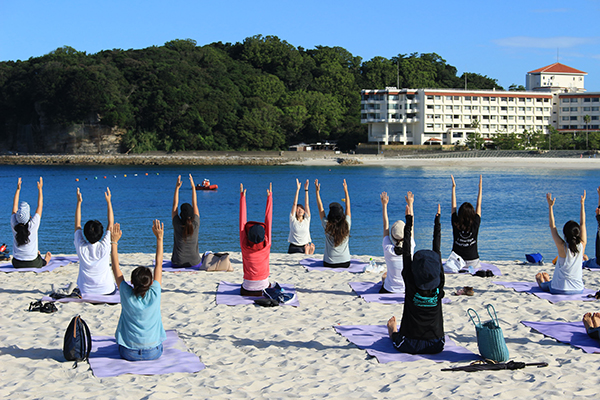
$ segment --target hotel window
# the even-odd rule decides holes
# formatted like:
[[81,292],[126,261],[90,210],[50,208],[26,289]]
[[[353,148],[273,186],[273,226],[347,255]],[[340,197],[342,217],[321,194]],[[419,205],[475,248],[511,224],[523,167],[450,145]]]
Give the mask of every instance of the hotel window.
[[481,126],[483,127],[481,128],[485,129],[489,129],[489,125],[486,124]]
[[529,112],[531,112],[532,111],[532,107],[526,107],[526,111]]
[[543,108],[542,110],[542,107],[536,107],[536,112],[542,112]]
[[542,100],[541,98],[537,98],[536,101],[536,102],[540,102],[541,104]]
[[514,106],[509,106],[508,109],[509,110],[507,111],[514,112],[515,108]]
[[479,107],[477,106],[472,106],[472,110],[478,110]]
[[599,102],[600,100],[600,98],[592,98],[592,102]]
[[562,107],[562,109],[560,109],[564,112],[568,112],[569,111],[569,107]]
[[435,109],[437,110],[441,110],[441,105],[435,105]]
[[507,120],[507,116],[503,115],[499,118],[502,120]]
[[482,106],[482,110],[487,111],[491,110],[490,109],[489,106]]
[[530,102],[533,100],[530,98],[526,98],[526,102]]
[[518,111],[521,112],[525,112],[525,107],[518,107]]
[[496,97],[490,97],[490,101],[494,102],[498,99]]
[[452,100],[452,96],[445,96],[445,100]]
[[548,116],[544,116],[543,119],[545,121],[549,121],[549,117]]
[[447,120],[451,120],[452,119],[452,115],[445,115],[445,119]]
[[464,105],[464,109],[465,111],[469,111],[471,110],[471,106],[467,105],[465,107]]
[[491,120],[495,120],[496,118],[496,116],[495,115],[491,115],[490,118]]
[[523,129],[526,127],[523,125],[518,125],[518,129]]
[[469,115],[465,115],[464,118],[466,120],[470,120],[471,118],[471,116]]
[[578,101],[578,99],[576,98],[571,98],[571,103],[577,103]]
[[491,127],[491,129],[497,129],[497,125],[496,124],[492,124]]
[[526,120],[528,121],[532,120],[532,117],[530,116],[526,116]]
[[455,107],[454,105],[454,110],[458,110],[458,112],[461,108],[461,106],[457,105]]
[[427,114],[426,117],[426,119],[433,119],[434,118],[432,114]]
[[600,111],[600,107],[592,107],[591,110],[592,112],[596,111]]
[[465,96],[464,99],[466,101],[471,101],[471,96]]
[[435,124],[435,128],[437,129],[441,129],[441,124]]
[[507,118],[510,120],[514,120],[516,118],[512,115],[511,115]]
[[434,106],[432,105],[427,105],[427,109],[434,109]]
[[453,137],[456,138],[462,138],[463,136],[462,132],[453,132]]
[[591,107],[583,107],[583,111],[590,111],[591,109]]
[[454,100],[460,100],[460,97],[458,96],[454,96]]
[[570,99],[568,98],[562,98],[561,101],[563,103],[569,103],[570,101]]
[[545,107],[542,109],[546,112],[549,112],[550,110],[550,108],[549,107]]
[[478,97],[474,96],[472,97],[472,101],[478,101]]
[[506,102],[507,101],[507,97],[501,97],[501,101],[505,101]]
[[433,124],[427,124],[427,126],[425,127],[432,129],[433,128]]
[[544,103],[548,103],[549,101],[549,99],[545,98],[544,101]]
[[570,116],[570,120],[573,121],[577,121],[578,117],[577,119],[577,116]]
[[445,128],[452,128],[452,124],[445,124]]
[[523,98],[519,98],[519,102],[525,102],[525,99]]
[[591,98],[584,98],[583,101],[586,102],[591,102]]
[[427,100],[433,100],[433,95],[427,95]]
[[514,102],[515,99],[511,97],[509,98],[508,99],[509,102]]
[[442,116],[440,115],[435,115],[435,117],[433,118],[437,119],[441,119]]
[[500,129],[508,130],[507,129],[507,125],[500,125]]
[[435,100],[441,100],[441,96],[439,95],[435,95]]
[[482,97],[483,102],[484,101],[488,101],[489,103],[490,99],[489,97]]
[[446,110],[452,110],[452,106],[450,105],[446,105]]
[[388,103],[388,110],[391,109],[399,109],[399,104],[392,104]]
[[578,107],[570,107],[570,111],[572,112],[576,112],[578,109]]
[[536,116],[536,121],[542,121],[542,117],[540,116]]
[[518,116],[518,120],[523,121],[525,120],[525,117],[523,116]]
[[502,106],[500,107],[501,111],[507,111],[507,107],[506,106]]
[[597,116],[591,116],[591,120],[599,120],[599,117]]
[[562,116],[561,119],[563,121],[567,121],[569,120],[569,116]]
[[460,115],[454,115],[454,119],[460,119]]
[[397,95],[388,95],[388,100],[393,100],[391,101],[397,100],[395,101],[399,100],[399,96]]

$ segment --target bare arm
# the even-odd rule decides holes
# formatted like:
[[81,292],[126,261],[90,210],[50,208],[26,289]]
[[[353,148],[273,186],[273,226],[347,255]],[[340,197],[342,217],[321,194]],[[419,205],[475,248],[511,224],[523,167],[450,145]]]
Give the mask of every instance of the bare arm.
[[296,179],[297,190],[296,191],[294,200],[293,205],[291,211],[291,215],[295,217],[296,216],[296,212],[299,194],[300,188],[301,190],[301,185],[298,179]]
[[414,196],[412,192],[408,191],[406,196],[405,199],[407,204],[406,215],[410,215],[413,216],[414,214],[413,206],[414,202]]
[[549,209],[549,225],[554,242],[558,252],[559,257],[564,258],[566,257],[565,244],[563,240],[559,235],[556,228],[553,210],[554,203],[555,205],[556,198],[552,199],[551,193],[547,193],[546,198],[548,203]]
[[154,220],[152,230],[157,239],[156,250],[155,264],[154,275],[154,280],[162,285],[162,273],[163,251],[164,225],[158,220]]
[[586,192],[584,189],[584,193],[581,197],[580,205],[581,204],[580,212],[580,216],[581,238],[581,242],[585,250],[585,246],[587,242],[586,218],[585,213],[585,206]]
[[[81,212],[82,196],[78,187],[77,190],[77,202],[75,216],[75,231],[82,228],[81,227]],[[108,230],[111,227],[107,227]]]
[[178,213],[179,194],[179,190],[182,184],[181,177],[179,174],[175,189],[173,203],[172,214],[172,218],[174,218]]
[[305,183],[305,213],[306,217],[310,218],[309,199],[309,192],[308,194],[309,186],[309,180],[307,179]]
[[318,182],[318,180],[315,180],[315,186],[317,203],[318,211],[319,209],[319,214],[321,219],[325,218],[325,213],[321,199],[320,194],[320,185]]
[[452,188],[451,193],[452,191],[451,202],[451,212],[453,215],[456,211],[457,206],[456,199],[456,184],[453,175],[451,175],[452,183]]
[[351,210],[350,199],[347,184],[345,179],[344,178],[343,185],[345,194],[346,212],[346,216],[351,216]]
[[[21,187],[22,181],[21,177],[19,177],[18,180],[17,188],[15,194],[13,202],[13,205],[12,214],[16,214],[18,210],[20,194]],[[600,199],[599,202],[600,204]]]
[[476,208],[476,212],[479,217],[481,217],[482,196],[482,175],[480,175],[479,184],[477,201]]
[[105,193],[105,199],[107,203],[107,211],[108,225],[107,229],[109,229],[114,223],[114,217],[112,204],[111,199],[111,193],[109,188],[107,186],[107,189]]
[[118,252],[118,242],[122,235],[119,223],[115,223],[110,227],[111,237],[111,262],[113,274],[118,288],[123,280],[124,280],[122,271],[120,270]]
[[38,193],[38,202],[36,212],[36,214],[39,214],[41,218],[43,207],[43,189],[42,191],[43,185],[43,180],[41,176],[40,179],[37,183]]
[[382,192],[380,196],[381,201],[382,205],[383,230],[383,237],[389,236],[389,221],[388,216],[387,207],[389,200],[389,198],[386,192]]
[[195,184],[193,178],[191,174],[189,174],[189,177],[192,189],[192,205],[194,212],[195,215],[200,216],[197,201],[197,193]]

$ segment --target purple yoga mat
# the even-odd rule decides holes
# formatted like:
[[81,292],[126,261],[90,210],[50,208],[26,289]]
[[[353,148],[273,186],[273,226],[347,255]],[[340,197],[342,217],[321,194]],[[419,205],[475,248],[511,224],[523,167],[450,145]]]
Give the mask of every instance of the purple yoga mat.
[[[382,282],[350,282],[349,285],[357,294],[367,302],[374,302],[386,304],[403,304],[405,300],[404,293],[378,293],[382,286]],[[443,304],[450,303],[451,299],[445,297],[441,300]]]
[[71,302],[77,303],[108,304],[120,304],[120,295],[118,291],[114,294],[110,295],[87,294],[83,294],[81,298],[77,298],[69,297],[63,298],[56,300],[48,296],[43,296],[41,301],[56,302],[66,303]]
[[307,258],[300,261],[300,264],[304,266],[309,271],[327,271],[342,272],[344,271],[354,273],[362,273],[365,267],[370,264],[357,259],[351,259],[350,266],[347,268],[332,268],[324,267],[322,259],[311,258]]
[[444,349],[441,353],[433,354],[414,355],[397,351],[394,347],[388,333],[387,326],[383,325],[366,325],[364,326],[334,326],[336,331],[361,349],[365,349],[369,355],[376,357],[380,363],[387,363],[392,361],[411,362],[425,359],[437,362],[461,362],[478,360],[482,359],[478,355],[461,346],[456,345],[446,334],[445,339],[446,340]]
[[594,301],[597,299],[587,297],[588,294],[595,294],[596,291],[589,289],[584,289],[582,294],[567,295],[557,294],[553,294],[546,292],[539,288],[538,284],[534,282],[501,282],[495,281],[494,284],[496,284],[511,288],[518,292],[523,292],[533,294],[539,298],[547,300],[552,303],[555,303],[565,301]]
[[89,363],[95,376],[98,377],[111,377],[129,373],[139,375],[158,375],[177,372],[182,372],[193,373],[198,372],[205,368],[204,364],[200,362],[199,357],[192,353],[177,348],[185,348],[183,341],[178,337],[177,332],[173,330],[166,331],[167,338],[163,343],[163,353],[161,357],[156,360],[142,361],[137,361],[133,362],[122,359],[119,354],[118,345],[114,337],[108,336],[92,336],[92,349],[89,359]]
[[[262,297],[244,296],[240,296],[241,284],[239,284],[221,281],[218,287],[216,297],[216,304],[233,305],[239,305],[254,304],[254,300]],[[287,291],[285,292],[295,293],[294,285],[288,284],[280,284],[281,287]],[[282,305],[288,305],[298,307],[299,303],[297,295],[296,298],[289,302]]]
[[587,335],[585,327],[582,321],[574,322],[560,322],[556,321],[544,322],[521,321],[522,324],[535,330],[560,342],[571,344],[573,346],[581,349],[587,353],[600,353],[600,343]]
[[178,267],[173,265],[171,261],[167,260],[163,260],[163,272],[178,272],[193,271],[204,270],[202,267],[202,263],[193,266],[187,267]]
[[[476,272],[480,270],[489,270],[493,272],[495,277],[496,276],[500,276],[503,274],[502,273],[498,267],[492,264],[480,262],[480,267],[475,269],[474,273],[471,275],[475,275]],[[448,272],[444,272],[447,274],[461,274],[457,272],[456,273]]]
[[44,272],[51,271],[61,266],[67,265],[71,263],[75,263],[79,261],[77,256],[53,256],[50,261],[47,265],[41,268],[14,268],[11,263],[6,263],[0,264],[0,272],[10,273],[11,272],[34,272],[39,273]]

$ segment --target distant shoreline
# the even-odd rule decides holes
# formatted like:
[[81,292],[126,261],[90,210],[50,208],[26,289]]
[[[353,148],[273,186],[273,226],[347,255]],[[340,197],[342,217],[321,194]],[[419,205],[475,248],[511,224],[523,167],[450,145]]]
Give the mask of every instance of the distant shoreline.
[[264,166],[287,165],[324,166],[378,166],[401,167],[445,167],[496,168],[503,169],[514,168],[600,170],[600,157],[594,158],[509,157],[499,157],[490,152],[490,157],[431,157],[425,158],[417,156],[381,156],[366,154],[336,154],[334,152],[312,153],[280,152],[191,152],[173,153],[153,152],[149,153],[127,155],[123,154],[105,155],[30,155],[0,155],[0,165],[193,165],[249,165]]

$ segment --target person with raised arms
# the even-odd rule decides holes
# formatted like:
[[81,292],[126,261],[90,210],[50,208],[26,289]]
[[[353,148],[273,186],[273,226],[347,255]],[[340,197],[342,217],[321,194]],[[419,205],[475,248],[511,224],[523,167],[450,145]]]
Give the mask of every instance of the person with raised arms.
[[162,324],[161,307],[163,243],[164,231],[164,225],[156,219],[151,227],[156,239],[156,249],[154,275],[148,267],[142,266],[135,268],[131,274],[131,286],[125,281],[119,265],[118,248],[118,242],[122,236],[119,223],[115,223],[111,228],[111,254],[112,270],[119,289],[121,304],[121,311],[115,335],[121,357],[127,361],[156,360],[163,354],[163,343],[166,338],[166,333]]
[[110,265],[111,241],[111,233],[110,229],[114,222],[114,217],[111,199],[111,193],[108,186],[105,193],[105,198],[107,205],[108,223],[106,233],[103,238],[104,229],[102,223],[97,220],[90,220],[85,223],[83,231],[81,227],[81,215],[82,195],[79,188],[77,188],[77,203],[75,215],[75,223],[74,244],[79,260],[79,272],[77,281],[77,285],[82,294],[96,294],[107,295],[114,294],[117,290]]
[[433,241],[432,250],[420,250],[411,255],[411,241],[413,222],[413,209],[414,195],[409,191],[406,197],[407,202],[406,211],[406,223],[404,228],[403,249],[403,269],[402,274],[405,286],[405,301],[401,323],[398,330],[397,319],[393,315],[387,322],[388,332],[395,348],[401,352],[413,354],[434,354],[443,351],[445,342],[442,307],[442,299],[445,295],[444,291],[445,277],[442,265],[440,246],[441,240],[440,205],[438,204],[437,212],[434,222]]
[[201,264],[202,260],[199,253],[198,242],[200,218],[197,202],[197,196],[195,184],[192,175],[188,174],[192,190],[192,204],[187,203],[183,203],[180,208],[180,212],[178,215],[179,199],[179,190],[182,185],[181,174],[178,177],[174,194],[172,213],[172,221],[174,236],[174,243],[171,261],[174,266],[184,268],[195,266]]
[[351,261],[349,247],[349,240],[351,225],[351,212],[350,199],[346,181],[344,178],[343,185],[345,196],[344,200],[346,208],[345,211],[341,204],[334,202],[329,204],[329,212],[326,216],[320,194],[320,185],[317,179],[315,182],[317,204],[322,225],[325,231],[325,247],[323,259],[323,263],[324,267],[333,268],[348,268]]
[[[448,272],[458,272],[459,269],[467,267],[477,269],[480,265],[480,261],[478,251],[478,233],[481,221],[482,205],[482,175],[480,175],[476,208],[469,202],[464,202],[457,211],[456,188],[456,184],[453,175],[451,175],[452,182],[451,213],[451,219],[453,231],[453,242],[452,251],[446,264]],[[464,266],[460,261],[464,261]]]
[[267,198],[264,223],[253,221],[247,221],[246,198],[246,191],[240,183],[240,217],[239,221],[240,237],[240,244],[243,262],[243,280],[241,291],[241,296],[262,296],[262,291],[270,286],[269,281],[269,262],[272,239],[271,235],[272,227],[272,212],[273,208],[272,187],[272,182],[267,191]]
[[[401,220],[395,221],[390,230],[387,207],[389,202],[389,197],[387,192],[382,192],[380,196],[382,206],[383,228],[383,239],[382,244],[387,271],[383,277],[383,284],[379,292],[382,293],[403,293],[405,289],[404,282],[402,275],[403,265],[403,243],[405,222]],[[411,254],[413,254],[416,245],[414,239],[411,238]],[[410,235],[414,237],[414,224]]]
[[298,253],[309,254],[313,254],[315,250],[315,245],[311,242],[310,227],[311,215],[309,205],[309,182],[307,179],[304,186],[305,192],[305,200],[304,207],[302,204],[298,204],[298,199],[301,186],[300,180],[296,179],[297,188],[292,208],[289,217],[289,222],[290,232],[288,238],[289,245],[288,254]]
[[14,198],[12,212],[10,221],[13,235],[13,253],[12,264],[14,268],[42,268],[49,262],[52,256],[48,251],[43,259],[38,249],[38,232],[41,221],[43,206],[43,180],[41,176],[37,183],[38,193],[38,199],[36,211],[32,218],[30,214],[30,205],[26,202],[19,202],[22,180],[19,176],[17,187]]
[[549,210],[549,224],[552,237],[558,252],[558,258],[552,279],[550,279],[549,274],[545,272],[536,273],[536,280],[540,288],[545,291],[555,294],[579,294],[583,292],[584,286],[582,278],[582,267],[584,251],[587,241],[587,235],[585,223],[585,203],[586,193],[584,189],[584,192],[580,199],[580,224],[573,220],[567,221],[563,227],[564,240],[559,235],[556,228],[553,208],[557,198],[553,199],[551,193],[547,193],[546,198]]

